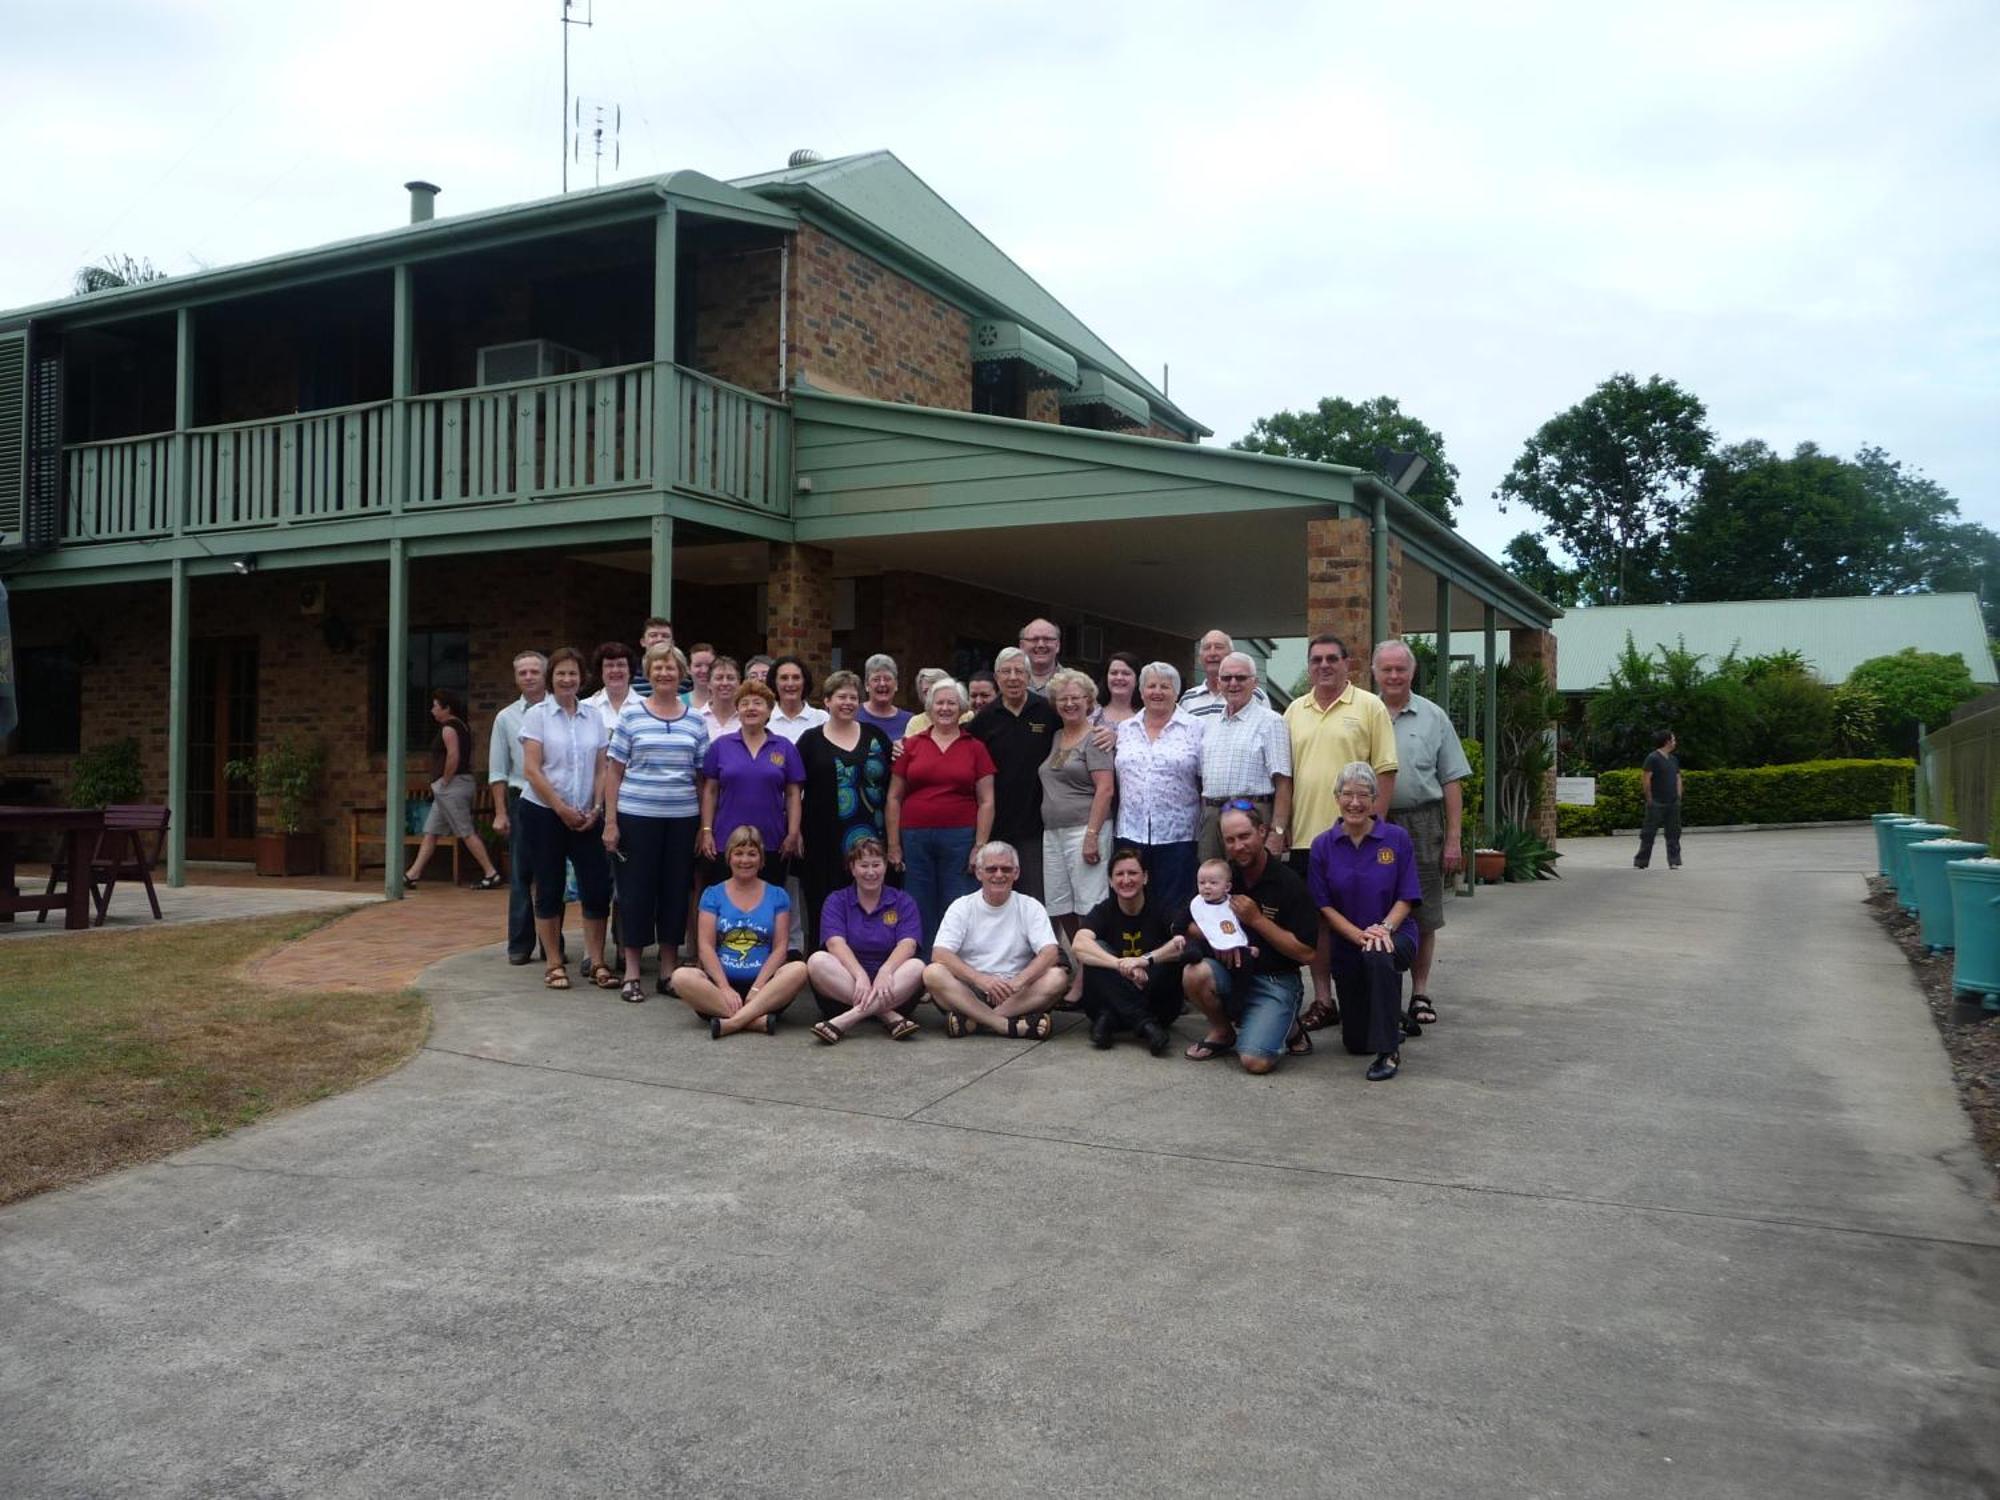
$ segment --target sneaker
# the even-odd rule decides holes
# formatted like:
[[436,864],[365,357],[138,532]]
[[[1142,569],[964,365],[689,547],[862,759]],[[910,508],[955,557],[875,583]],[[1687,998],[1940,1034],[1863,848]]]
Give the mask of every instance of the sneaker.
[[507,958],[508,964],[516,966],[524,966],[535,961],[536,957],[535,953],[508,953]]

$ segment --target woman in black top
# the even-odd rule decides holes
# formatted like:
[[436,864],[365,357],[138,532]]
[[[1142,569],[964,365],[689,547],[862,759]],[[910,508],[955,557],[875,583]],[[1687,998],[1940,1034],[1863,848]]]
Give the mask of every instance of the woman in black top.
[[847,855],[864,838],[882,841],[893,748],[886,732],[857,718],[862,701],[860,678],[850,671],[836,671],[826,679],[823,699],[828,721],[803,733],[797,744],[805,775],[802,828],[804,856],[800,875],[811,928],[816,938],[820,912],[828,894],[848,884]]
[[1183,1010],[1181,974],[1187,914],[1171,912],[1147,895],[1147,875],[1137,850],[1125,846],[1114,853],[1109,871],[1111,895],[1083,918],[1071,951],[1083,970],[1082,1004],[1089,1018],[1093,1046],[1109,1049],[1119,1029],[1135,1032],[1155,1056],[1163,1055],[1172,1041],[1166,1026]]
[[466,720],[463,699],[453,691],[439,688],[432,696],[430,713],[439,730],[433,752],[432,802],[417,855],[405,875],[405,885],[414,889],[436,849],[439,835],[456,835],[481,866],[485,877],[474,883],[477,889],[494,889],[504,882],[478,833],[474,817],[475,786],[471,771],[471,732]]

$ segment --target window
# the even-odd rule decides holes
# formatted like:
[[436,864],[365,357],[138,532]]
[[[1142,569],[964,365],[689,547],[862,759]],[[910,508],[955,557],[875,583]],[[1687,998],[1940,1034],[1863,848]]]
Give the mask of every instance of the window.
[[18,723],[11,742],[14,754],[74,753],[81,749],[81,669],[67,646],[29,646],[16,650]]
[[[465,698],[469,688],[469,646],[466,628],[413,629],[409,634],[408,675],[405,685],[406,752],[415,753],[430,749],[438,733],[428,711],[433,691],[447,688]],[[370,655],[369,746],[372,752],[383,752],[386,741],[387,670],[388,646],[386,635],[377,636]]]
[[1028,416],[1028,391],[1026,366],[1018,358],[977,363],[973,368],[972,411],[978,414],[1024,419]]

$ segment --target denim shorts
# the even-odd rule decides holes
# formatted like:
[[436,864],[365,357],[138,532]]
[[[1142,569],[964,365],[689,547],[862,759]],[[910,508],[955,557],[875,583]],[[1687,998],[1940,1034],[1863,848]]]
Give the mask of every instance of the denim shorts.
[[1247,969],[1233,973],[1218,960],[1211,958],[1205,961],[1224,1011],[1237,1032],[1236,1047],[1238,1054],[1274,1058],[1284,1055],[1285,1043],[1297,1018],[1303,997],[1302,981],[1296,970],[1280,974],[1257,973]]

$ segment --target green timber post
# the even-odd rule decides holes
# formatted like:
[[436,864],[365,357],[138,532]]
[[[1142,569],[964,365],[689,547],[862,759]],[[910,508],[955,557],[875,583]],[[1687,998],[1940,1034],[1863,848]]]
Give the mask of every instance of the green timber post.
[[1440,574],[1437,578],[1436,650],[1437,680],[1432,685],[1433,697],[1445,711],[1447,718],[1451,719],[1452,709],[1451,670],[1451,615],[1452,599],[1451,584],[1446,577]]
[[1483,798],[1482,835],[1489,840],[1497,829],[1499,780],[1498,721],[1497,611],[1490,602],[1484,608],[1484,649],[1482,755],[1485,782]]
[[170,815],[167,836],[167,884],[174,889],[186,884],[186,853],[189,764],[190,623],[189,610],[189,581],[186,558],[174,557],[170,566],[169,677],[169,709],[167,743],[167,799]]
[[650,614],[672,619],[672,572],[674,533],[674,516],[661,512],[652,518],[651,535],[651,565]]
[[1913,810],[1916,816],[1927,821],[1933,821],[1930,817],[1927,766],[1928,758],[1927,733],[1925,726],[1919,723],[1914,787]]
[[1371,638],[1366,656],[1372,661],[1373,646],[1391,636],[1390,585],[1390,558],[1387,495],[1379,488],[1374,492],[1373,517],[1371,531]]
[[407,264],[397,264],[393,269],[391,405],[389,419],[389,452],[388,511],[393,515],[402,513],[410,487],[409,438],[409,398],[414,394],[414,317],[412,268]]
[[385,720],[386,778],[384,848],[384,892],[389,899],[400,899],[404,893],[403,874],[405,799],[409,646],[408,601],[409,569],[406,540],[393,536],[388,543],[388,627]]
[[184,534],[192,488],[189,462],[194,382],[192,309],[182,307],[176,313],[175,362],[175,428],[170,451],[169,480],[169,502],[172,507],[172,534],[177,537]]
[[653,441],[653,483],[660,496],[661,513],[665,514],[666,494],[676,486],[681,446],[678,421],[680,406],[675,367],[678,209],[669,201],[657,215],[655,227],[654,308],[653,331],[654,385],[652,411]]

